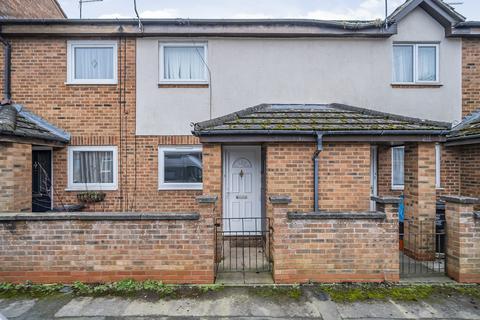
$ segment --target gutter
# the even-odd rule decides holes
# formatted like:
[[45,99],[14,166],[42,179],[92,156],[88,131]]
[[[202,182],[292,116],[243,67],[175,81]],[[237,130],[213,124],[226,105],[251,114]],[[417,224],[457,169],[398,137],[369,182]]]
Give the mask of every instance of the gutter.
[[9,41],[4,38],[0,35],[0,41],[3,45],[4,47],[4,77],[3,75],[4,83],[4,88],[3,92],[4,96],[3,99],[0,104],[10,104],[11,100],[11,45]]
[[[263,135],[316,135],[319,131],[303,130],[215,130],[213,131],[204,130],[200,131],[193,131],[194,135],[199,137],[202,136],[225,135],[250,135],[254,134]],[[449,133],[449,129],[437,130],[372,130],[368,131],[364,130],[328,131],[322,131],[322,135],[393,135],[446,135]]]

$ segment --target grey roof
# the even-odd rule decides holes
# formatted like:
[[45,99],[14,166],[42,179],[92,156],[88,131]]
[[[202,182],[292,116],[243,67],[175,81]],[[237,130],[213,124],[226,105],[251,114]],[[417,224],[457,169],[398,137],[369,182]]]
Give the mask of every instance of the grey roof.
[[414,135],[419,134],[435,134],[446,135],[450,125],[447,123],[430,121],[400,116],[361,108],[338,104],[261,104],[225,116],[195,124],[193,132],[196,136],[235,134],[311,134],[315,132],[320,132],[326,135],[349,135],[376,134],[380,135],[387,134],[397,135],[408,134]]
[[448,141],[454,141],[463,140],[476,139],[480,138],[480,110],[472,113],[463,119],[463,121],[454,127],[452,129],[448,136]]
[[63,143],[67,143],[70,139],[70,135],[66,132],[51,124],[42,118],[29,111],[21,105],[12,105],[9,104],[5,105],[0,105],[0,137],[18,137],[28,139],[38,139]]
[[430,14],[436,19],[440,22],[451,23],[457,23],[465,21],[465,17],[459,13],[451,6],[441,0],[406,0],[403,4],[398,7],[389,15],[388,20],[397,22],[407,15],[413,10],[419,6]]

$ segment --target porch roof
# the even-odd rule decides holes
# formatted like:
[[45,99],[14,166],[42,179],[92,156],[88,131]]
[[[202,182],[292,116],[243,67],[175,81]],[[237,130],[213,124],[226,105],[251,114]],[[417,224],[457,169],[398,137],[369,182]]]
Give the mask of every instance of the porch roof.
[[451,145],[469,144],[480,143],[480,110],[478,110],[465,117],[461,123],[453,127],[447,138],[448,143],[446,144]]
[[70,139],[70,135],[64,131],[51,124],[44,119],[32,113],[22,106],[20,105],[8,105],[0,105],[0,141],[5,141],[20,142],[36,144],[63,144],[68,143]]
[[435,135],[446,136],[450,123],[437,122],[407,117],[339,104],[261,104],[221,117],[195,124],[193,134],[199,137],[217,135],[310,135],[318,133],[325,135],[376,135],[380,136],[411,135]]

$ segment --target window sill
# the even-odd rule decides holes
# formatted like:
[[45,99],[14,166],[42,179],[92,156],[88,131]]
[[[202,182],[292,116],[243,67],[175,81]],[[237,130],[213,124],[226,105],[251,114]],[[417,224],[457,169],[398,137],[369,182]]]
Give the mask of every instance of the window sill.
[[173,186],[162,186],[158,187],[158,191],[183,191],[181,190],[190,191],[199,191],[203,190],[203,185],[197,186],[180,186],[177,185]]
[[404,187],[398,187],[392,186],[391,189],[393,191],[403,191],[404,189]]
[[391,86],[393,88],[412,88],[416,89],[429,88],[439,88],[443,86],[443,84],[437,83],[392,83]]
[[209,84],[207,83],[159,83],[158,86],[160,88],[209,88]]
[[64,190],[67,192],[76,192],[95,191],[117,191],[118,189],[118,187],[86,187],[88,188],[82,187],[69,187]]
[[65,82],[64,84],[67,86],[115,86],[118,84],[115,80],[115,82],[97,82],[99,83],[91,82]]

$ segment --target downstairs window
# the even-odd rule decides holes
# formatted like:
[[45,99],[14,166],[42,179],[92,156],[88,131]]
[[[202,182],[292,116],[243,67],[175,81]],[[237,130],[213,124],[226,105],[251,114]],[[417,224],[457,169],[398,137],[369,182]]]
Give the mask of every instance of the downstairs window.
[[167,190],[186,189],[202,189],[202,150],[200,146],[161,146],[159,149],[159,189]]
[[74,190],[117,190],[117,148],[113,146],[76,146],[68,148],[68,188]]

